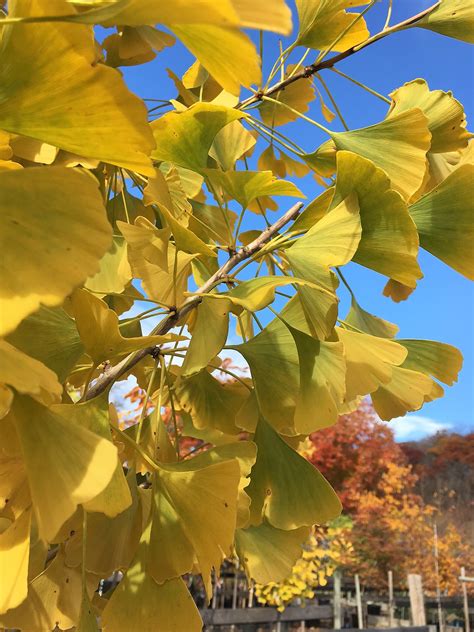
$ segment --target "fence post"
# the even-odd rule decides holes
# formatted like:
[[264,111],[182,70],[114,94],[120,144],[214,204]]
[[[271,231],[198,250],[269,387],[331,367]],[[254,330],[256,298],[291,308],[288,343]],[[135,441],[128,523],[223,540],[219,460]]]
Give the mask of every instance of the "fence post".
[[357,573],[354,578],[355,579],[356,601],[358,621],[358,628],[363,630],[364,625],[361,594],[359,575]]
[[[468,599],[467,582],[461,579],[463,598],[463,604],[465,624],[465,632],[470,632],[470,625],[469,606]],[[461,567],[461,578],[465,578],[466,576],[464,567]]]
[[388,590],[389,594],[388,607],[388,620],[389,624],[388,627],[394,627],[394,600],[393,577],[393,573],[390,569],[388,572]]
[[426,615],[425,610],[421,575],[415,574],[408,574],[408,583],[412,622],[413,626],[426,626]]
[[339,630],[342,626],[342,609],[341,592],[341,588],[342,578],[340,570],[336,570],[333,576],[333,614],[334,620],[333,625],[334,629]]

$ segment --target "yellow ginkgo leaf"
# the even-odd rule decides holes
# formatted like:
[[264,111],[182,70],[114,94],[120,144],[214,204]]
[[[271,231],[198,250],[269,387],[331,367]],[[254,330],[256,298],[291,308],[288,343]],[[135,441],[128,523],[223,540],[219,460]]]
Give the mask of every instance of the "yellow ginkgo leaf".
[[413,25],[434,31],[446,36],[472,43],[474,43],[474,8],[472,3],[461,0],[442,0],[424,17]]
[[333,132],[331,136],[337,150],[346,150],[370,160],[387,174],[394,189],[400,192],[405,199],[409,199],[419,188],[423,180],[426,169],[426,153],[430,149],[431,135],[428,126],[428,119],[419,108],[413,108],[396,114],[377,124],[364,128],[343,132]]
[[158,202],[157,205],[161,214],[169,225],[175,241],[175,244],[178,250],[192,254],[200,254],[213,257],[217,257],[217,253],[205,243],[191,230],[182,225],[170,212],[164,205]]
[[466,130],[466,120],[462,104],[453,97],[451,92],[445,92],[441,90],[430,91],[427,82],[423,79],[416,79],[399,88],[390,94],[393,102],[388,117],[392,116],[412,108],[420,108],[428,119],[428,127],[432,135],[430,152],[437,153],[455,151],[466,147],[472,135]]
[[[352,258],[358,247],[362,232],[357,196],[349,192],[346,196],[340,196],[344,199],[339,201],[334,209],[319,220],[290,248],[285,252],[292,268],[299,268],[298,264],[325,267],[346,265]],[[301,275],[305,278],[312,278]]]
[[43,307],[23,320],[13,333],[8,336],[6,340],[27,355],[41,362],[56,373],[60,382],[64,382],[71,371],[84,352],[84,348],[79,336],[74,320],[70,317],[62,307],[51,308],[47,307]]
[[28,509],[4,531],[0,535],[0,614],[16,607],[25,600],[28,590],[28,570],[30,541],[31,509]]
[[[15,627],[30,632],[44,632],[57,627],[62,630],[69,629],[77,624],[81,608],[82,594],[81,568],[69,568],[65,563],[64,554],[60,547],[55,557],[45,570],[30,583],[26,600],[18,606],[0,617],[0,625],[9,628]],[[87,582],[89,590],[94,590],[97,582],[97,578],[92,578]]]
[[381,386],[374,392],[371,395],[372,402],[377,413],[382,420],[389,420],[406,414],[406,412],[419,410],[425,402],[430,401],[443,395],[443,389],[428,376],[420,372],[400,367],[394,367],[391,379],[388,383]]
[[142,542],[143,551],[139,553],[108,601],[102,615],[103,632],[202,632],[202,621],[197,608],[184,582],[181,578],[172,579],[159,584],[152,577],[147,570],[148,546]]
[[323,340],[330,335],[337,316],[337,306],[338,300],[335,293],[338,283],[333,273],[329,270],[329,266],[345,265],[354,255],[358,247],[362,231],[356,194],[352,193],[333,210],[325,215],[318,221],[299,239],[285,253],[292,270],[297,277],[306,279],[320,286],[323,290],[303,286],[298,288],[300,300],[312,333]]
[[106,303],[86,290],[79,289],[74,292],[71,301],[77,327],[86,351],[97,366],[105,360],[124,355],[140,349],[180,339],[182,338],[171,333],[161,336],[149,336],[124,338],[119,329],[118,315],[108,307]]
[[204,297],[196,310],[196,319],[193,327],[191,340],[186,355],[181,373],[182,377],[188,377],[198,372],[205,367],[213,358],[219,354],[227,339],[229,322],[229,313],[230,305],[228,301],[216,301],[209,297]]
[[238,461],[240,468],[240,476],[239,491],[237,509],[237,526],[241,528],[248,526],[250,514],[249,509],[250,503],[250,499],[245,490],[250,481],[249,477],[252,466],[255,464],[257,448],[254,442],[248,441],[242,441],[238,440],[225,443],[202,453],[187,462],[186,468],[191,466],[197,469],[204,467],[211,464],[234,459]]
[[0,384],[6,384],[12,387],[19,393],[30,395],[39,402],[48,405],[60,401],[63,388],[52,371],[39,361],[30,357],[4,340],[0,340]]
[[273,176],[272,172],[266,171],[261,172],[249,171],[229,171],[225,172],[212,169],[207,169],[206,174],[212,184],[217,189],[222,188],[228,198],[235,200],[244,208],[247,208],[252,201],[260,197],[277,195],[304,198],[305,196],[295,184],[291,182],[277,179]]
[[174,24],[169,25],[170,29],[200,62],[212,76],[225,90],[234,95],[238,95],[242,86],[248,87],[253,84],[259,84],[261,77],[260,59],[251,40],[237,28],[220,26],[209,24]]
[[399,330],[399,327],[366,311],[360,306],[354,297],[352,297],[350,310],[344,319],[344,323],[354,327],[354,329],[360,332],[364,332],[380,338],[394,338]]
[[289,276],[261,276],[243,282],[238,285],[227,293],[211,294],[209,296],[230,301],[234,305],[249,311],[254,312],[261,310],[273,302],[277,288],[292,284],[298,287],[303,286],[308,286],[317,289],[321,289],[324,293],[325,288],[316,283],[302,279]]
[[[14,329],[22,319],[33,312],[42,304],[52,306],[60,304],[73,289],[97,271],[100,259],[110,246],[112,236],[96,181],[92,176],[71,169],[56,167],[39,167],[34,169],[0,172],[0,207],[3,224],[0,240],[1,259],[0,266],[0,334],[5,335]],[[16,281],[21,277],[21,285]]]
[[298,352],[300,376],[300,387],[296,404],[295,417],[295,430],[298,434],[305,435],[315,431],[332,425],[337,422],[339,411],[344,399],[346,367],[343,344],[339,342],[322,342],[296,329],[291,328]]
[[258,449],[256,462],[251,473],[251,481],[246,491],[251,498],[251,524],[260,525],[265,517],[273,527],[284,530],[291,530],[315,524],[322,524],[338,516],[341,511],[341,504],[335,492],[318,470],[288,445],[270,426],[265,420],[259,419],[254,439]]
[[[74,404],[63,404],[51,407],[51,411],[60,415],[67,421],[82,427],[109,441],[112,441],[109,419],[108,398],[103,395],[86,402]],[[132,503],[131,495],[126,481],[121,462],[117,455],[115,471],[108,485],[100,494],[84,504],[84,508],[89,512],[100,512],[109,517],[113,517],[127,509]]]
[[[110,576],[114,571],[126,569],[132,561],[137,549],[143,529],[143,515],[144,511],[137,487],[136,480],[136,473],[132,467],[127,476],[132,502],[127,509],[113,518],[109,518],[105,514],[96,512],[87,514],[87,525],[86,570],[97,575],[104,577]],[[69,567],[76,567],[82,563],[82,530],[78,530],[65,544],[66,562]]]
[[112,247],[102,258],[99,263],[100,267],[99,271],[93,276],[86,280],[85,287],[96,294],[105,295],[112,293],[121,294],[131,279],[132,274],[127,257],[127,245],[123,237],[114,235],[113,240]]
[[408,212],[406,204],[400,194],[390,188],[390,181],[381,168],[376,167],[372,161],[348,151],[338,151],[337,156],[337,180],[332,206],[336,206],[350,194],[356,192],[359,203],[362,232],[361,239],[354,257],[354,261],[412,287],[416,287],[416,282],[422,275],[417,259],[419,241],[416,227]]
[[135,253],[140,253],[144,260],[167,271],[168,269],[168,246],[169,238],[171,233],[169,228],[161,229],[156,228],[147,218],[138,216],[135,220],[135,224],[131,224],[121,221],[117,221],[117,226],[124,236],[129,248],[129,259],[130,257],[130,250]]
[[191,416],[194,426],[199,429],[211,427],[227,434],[237,434],[242,431],[235,424],[236,414],[247,396],[247,389],[233,383],[225,383],[215,378],[205,370],[201,370],[200,372],[190,377],[181,378],[175,386],[175,393],[181,408]]
[[[273,101],[263,101],[259,108],[260,114],[264,123],[271,127],[276,127],[298,119],[298,114],[288,109],[288,106],[300,113],[306,113],[309,109],[309,105],[315,98],[315,91],[311,78],[304,78],[290,84],[280,91],[271,96]],[[286,78],[290,75],[295,66],[290,64],[287,69]],[[278,101],[280,104],[273,102]]]
[[16,135],[12,134],[10,140],[10,147],[11,145],[15,157],[41,164],[50,164],[54,162],[58,152],[58,148],[36,139],[25,137],[27,136]]
[[[31,26],[22,22],[4,27],[0,53],[3,61],[0,71],[0,80],[5,97],[0,107],[0,128],[43,141],[65,150],[90,158],[94,158],[149,175],[153,174],[149,155],[154,145],[147,119],[146,107],[141,100],[128,91],[121,77],[115,70],[95,62],[95,50],[92,27],[58,22],[44,22]],[[40,0],[17,0],[13,5],[12,17],[35,15],[66,15],[72,13],[70,6],[62,0],[51,0],[46,4]]]
[[[212,568],[219,572],[224,557],[230,553],[233,542],[237,516],[237,501],[241,475],[239,463],[235,458],[197,469],[192,461],[164,466],[156,473],[154,490],[148,567],[153,578],[160,583],[191,571],[195,558],[207,590],[209,587]],[[172,542],[179,542],[178,546],[172,546]]]
[[209,155],[217,161],[224,171],[232,170],[237,160],[254,147],[256,143],[255,137],[247,130],[242,125],[239,121],[233,121],[221,129],[216,135],[210,148]]
[[474,164],[463,164],[452,172],[443,182],[412,205],[409,210],[418,230],[421,246],[443,261],[455,270],[470,279],[474,279],[474,228],[472,223],[474,183]]
[[284,580],[290,573],[296,561],[303,553],[302,545],[309,536],[309,527],[303,527],[289,531],[275,528],[264,520],[260,525],[249,527],[245,529],[236,529],[236,547],[237,553],[246,571],[247,576],[259,583],[266,584],[270,582],[278,582]]
[[265,0],[231,0],[233,6],[238,16],[240,24],[245,27],[272,31],[286,35],[290,34],[292,26],[291,10],[287,5],[284,0],[274,0],[272,3],[272,10],[268,11],[268,6]]
[[311,228],[327,213],[334,195],[334,188],[330,187],[309,203],[305,207],[301,213],[289,228],[289,233],[296,234],[306,232]]
[[198,103],[183,112],[171,112],[164,115],[152,123],[152,128],[157,147],[152,153],[153,159],[170,162],[193,171],[200,172],[207,167],[208,154],[217,133],[228,124],[244,116],[241,112],[226,107],[203,103]]
[[447,344],[435,341],[427,340],[404,339],[396,341],[408,350],[408,355],[402,366],[404,368],[422,372],[438,379],[449,386],[456,382],[463,363],[463,357],[461,353],[457,348]]
[[13,157],[13,152],[11,147],[10,142],[11,135],[4,131],[0,129],[0,161],[8,161]]
[[[49,542],[54,538],[62,525],[74,512],[79,504],[89,501],[103,491],[109,483],[116,469],[117,459],[117,450],[111,442],[80,426],[68,423],[62,416],[38,404],[33,400],[24,396],[16,396],[12,411],[26,467],[33,505],[41,538]],[[52,479],[56,482],[54,488],[50,487]]]
[[351,401],[360,395],[366,395],[376,390],[380,384],[386,384],[391,380],[393,367],[402,364],[407,355],[407,350],[402,346],[391,340],[336,327],[338,339],[343,343],[347,368],[346,379],[346,401]]
[[332,45],[340,34],[347,29],[347,31],[333,47],[333,51],[344,51],[364,41],[370,35],[363,17],[356,20],[353,27],[349,28],[352,23],[359,15],[351,12],[347,13],[344,9],[368,4],[368,0],[297,0],[296,4],[300,23],[297,43],[311,48],[324,49]]
[[75,632],[99,632],[96,615],[94,613],[92,605],[87,592],[83,592],[81,605],[78,622],[75,629]]

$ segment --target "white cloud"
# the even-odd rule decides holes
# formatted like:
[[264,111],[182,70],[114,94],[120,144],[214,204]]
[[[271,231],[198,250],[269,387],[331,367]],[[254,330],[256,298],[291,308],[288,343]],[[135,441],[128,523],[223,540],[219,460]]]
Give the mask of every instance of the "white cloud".
[[419,415],[410,415],[393,419],[388,423],[395,435],[396,441],[408,441],[417,440],[434,434],[439,431],[452,429],[452,424],[449,422],[443,422]]

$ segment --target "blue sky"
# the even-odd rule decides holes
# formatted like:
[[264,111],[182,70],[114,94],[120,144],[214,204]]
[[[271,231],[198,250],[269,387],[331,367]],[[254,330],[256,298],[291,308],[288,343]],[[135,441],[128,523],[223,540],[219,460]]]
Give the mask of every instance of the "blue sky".
[[[446,388],[445,397],[424,406],[422,410],[402,420],[392,420],[391,425],[400,440],[417,438],[443,428],[464,433],[474,429],[474,290],[471,283],[426,252],[421,251],[420,264],[425,276],[408,301],[396,304],[381,295],[386,278],[355,264],[348,264],[346,275],[362,306],[369,311],[398,324],[401,337],[441,340],[459,347],[464,355],[464,366],[457,384]],[[474,59],[472,46],[420,29],[410,29],[386,38],[338,64],[341,70],[385,95],[406,82],[419,77],[425,78],[432,89],[451,90],[464,105],[469,123],[474,120],[474,93],[473,89]],[[192,56],[179,44],[160,53],[154,61],[145,65],[123,69],[128,86],[141,97],[166,99],[175,95],[176,91],[166,72],[167,66],[180,76],[193,61]],[[388,105],[328,70],[322,74],[351,129],[374,124],[385,116]],[[299,121],[286,126],[285,133],[306,150],[313,151],[326,137],[310,124]],[[433,3],[425,0],[395,0],[391,24],[409,17]],[[381,0],[368,13],[367,20],[371,33],[378,32],[385,20],[387,1]],[[277,57],[279,36],[265,33],[264,75]],[[297,183],[311,201],[321,190],[309,175]],[[309,115],[324,123],[315,101]],[[346,294],[341,290],[341,315],[346,312],[348,303]],[[333,129],[343,129],[336,119],[329,125]],[[299,48],[294,57],[295,62],[304,50]],[[280,209],[287,208],[290,201],[283,200]],[[292,39],[282,37],[284,47]],[[253,40],[257,39],[256,32],[249,32]],[[309,62],[317,56],[309,55]]]

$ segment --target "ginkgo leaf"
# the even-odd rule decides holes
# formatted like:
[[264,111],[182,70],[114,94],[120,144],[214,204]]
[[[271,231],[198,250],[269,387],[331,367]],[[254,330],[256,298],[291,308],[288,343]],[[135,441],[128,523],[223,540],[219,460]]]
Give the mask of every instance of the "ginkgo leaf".
[[[306,113],[309,109],[309,105],[315,98],[315,91],[311,78],[305,78],[298,81],[291,83],[282,90],[271,96],[274,101],[263,101],[259,108],[260,115],[264,123],[271,127],[276,127],[298,119],[298,114],[288,109],[288,106],[300,113]],[[287,67],[286,77],[290,76],[295,66],[291,64]],[[278,101],[278,103],[273,102]]]
[[[277,288],[292,284],[296,286],[308,286],[317,289],[319,284],[299,278],[287,276],[261,276],[241,283],[227,293],[214,294],[210,294],[212,297],[231,301],[233,305],[241,307],[249,311],[254,312],[261,310],[273,302]],[[320,288],[324,292],[326,288],[322,287]]]
[[411,287],[416,287],[416,282],[422,275],[417,259],[419,241],[416,227],[400,194],[390,188],[390,181],[383,171],[371,161],[353,153],[340,150],[337,155],[337,175],[336,188],[332,205],[336,206],[352,192],[356,192],[359,204],[362,233],[359,245],[353,259],[360,264],[377,271]]
[[58,153],[58,148],[42,141],[24,136],[12,134],[10,140],[10,145],[13,151],[14,156],[30,161],[42,164],[52,164],[54,161]]
[[131,224],[136,223],[139,216],[142,220],[145,218],[151,222],[155,222],[155,214],[152,209],[145,206],[144,201],[132,195],[127,191],[122,189],[115,196],[108,200],[106,207],[107,209],[107,215],[111,224],[115,227],[119,220]]
[[129,259],[130,257],[130,250],[135,253],[139,253],[146,261],[167,271],[168,269],[168,245],[170,234],[170,228],[157,229],[150,221],[143,217],[137,217],[134,224],[130,224],[122,221],[117,221],[117,226],[124,236],[126,241],[129,246]]
[[[325,267],[346,265],[352,258],[358,247],[362,231],[357,196],[349,193],[335,205],[334,209],[319,220],[298,240],[285,252],[292,267],[306,266]],[[311,280],[311,276],[301,275]]]
[[445,92],[441,90],[430,91],[427,82],[423,79],[415,79],[389,94],[393,101],[388,117],[413,108],[420,108],[428,120],[428,127],[432,135],[430,151],[436,153],[454,151],[467,147],[469,138],[473,136],[466,130],[466,120],[462,104],[453,97],[451,92]]
[[[131,468],[127,476],[127,480],[132,500],[131,505],[121,513],[111,519],[104,514],[94,512],[87,515],[86,571],[105,577],[109,576],[116,570],[122,570],[128,568],[135,554],[143,531],[142,504],[137,487],[135,470]],[[82,563],[82,529],[71,538],[65,544],[66,564],[72,568]]]
[[176,632],[180,631],[201,632],[202,628],[202,621],[197,608],[184,582],[180,577],[158,584],[146,569],[146,562],[147,552],[142,552],[132,564],[108,601],[102,615],[102,623],[104,632]]
[[338,516],[341,511],[341,504],[335,492],[318,470],[288,445],[271,427],[265,420],[259,419],[254,439],[258,449],[256,462],[251,473],[251,481],[246,491],[251,498],[251,524],[260,525],[265,517],[271,525],[279,529],[290,530],[315,524],[322,524]]
[[178,222],[164,205],[158,202],[157,204],[161,214],[165,219],[172,231],[176,246],[180,250],[192,254],[199,254],[216,257],[217,253],[205,243],[196,235],[190,230]]
[[372,335],[381,338],[394,338],[399,330],[398,326],[392,323],[370,313],[363,309],[358,303],[354,297],[352,297],[350,310],[344,319],[344,323],[354,327],[355,329]]
[[[154,488],[152,522],[148,563],[151,575],[159,583],[179,576],[193,569],[195,557],[206,588],[209,586],[212,568],[219,570],[224,556],[230,553],[236,526],[238,489],[240,480],[240,466],[235,458],[198,469],[191,465],[188,470],[187,463],[163,466],[156,475]],[[171,546],[174,541],[178,546]]]
[[8,385],[12,387],[19,393],[30,395],[39,402],[48,405],[60,401],[63,388],[57,379],[56,375],[46,366],[37,360],[30,357],[4,340],[0,340],[0,383]]
[[175,24],[170,24],[170,29],[200,62],[219,84],[231,94],[238,95],[242,86],[248,87],[261,81],[260,59],[254,46],[249,38],[237,28],[220,26],[212,24]]
[[[62,416],[64,420],[86,429],[107,440],[112,442],[109,420],[108,397],[100,396],[89,401],[75,404],[63,404],[51,407],[51,411]],[[109,517],[113,517],[127,509],[131,505],[132,500],[119,457],[117,455],[115,472],[106,488],[91,500],[84,503],[84,508],[89,512],[101,512]]]
[[272,426],[280,432],[292,435],[296,434],[293,423],[300,378],[299,372],[297,348],[292,335],[288,328],[276,318],[256,336],[247,342],[232,347],[244,357],[250,368],[257,398],[259,410]]
[[96,366],[107,359],[128,354],[136,350],[180,339],[182,338],[173,334],[168,334],[157,336],[151,336],[124,338],[119,329],[119,323],[117,314],[107,306],[105,302],[87,291],[81,289],[74,292],[71,301],[77,327],[86,351],[93,360]]
[[315,178],[319,184],[326,184],[316,175],[320,175],[324,177],[330,177],[336,172],[336,155],[337,149],[332,139],[328,139],[318,147],[318,149],[311,153],[302,154],[302,157],[305,162],[315,173]]
[[291,11],[284,0],[273,0],[271,11],[268,10],[268,6],[265,0],[231,0],[240,22],[242,26],[249,28],[253,28],[271,31],[288,35],[291,33],[292,25]]
[[97,623],[97,619],[93,611],[92,605],[87,592],[83,592],[81,605],[78,622],[75,629],[75,632],[99,632],[98,624]]
[[0,614],[16,607],[25,600],[28,590],[28,572],[30,541],[31,509],[28,509],[4,531],[0,535]]
[[353,401],[357,396],[371,393],[377,389],[379,385],[388,383],[392,377],[393,367],[402,364],[407,355],[407,351],[404,347],[389,339],[376,337],[368,334],[364,334],[336,327],[338,339],[343,343],[347,369],[346,378],[346,401]]
[[294,328],[290,328],[296,344],[298,352],[300,376],[300,387],[296,403],[295,418],[295,432],[304,435],[332,425],[337,422],[339,411],[344,399],[346,367],[343,344],[339,342],[322,342]]
[[189,226],[197,235],[203,238],[211,239],[217,243],[230,246],[233,240],[233,229],[238,216],[232,210],[222,208],[223,212],[216,206],[196,202],[192,202],[193,215],[190,218]]
[[171,112],[164,115],[152,123],[152,128],[157,147],[152,154],[155,160],[167,161],[199,173],[207,167],[208,154],[217,133],[229,123],[241,118],[245,114],[229,108],[205,103],[197,103],[183,112]]
[[413,292],[415,288],[406,285],[394,279],[389,279],[386,284],[383,290],[383,295],[391,298],[395,302],[400,302],[406,300]]
[[[177,0],[171,4],[164,4],[159,0],[147,0],[146,5],[140,0],[128,0],[124,3],[117,0],[95,0],[94,4],[110,4],[114,2],[117,6],[112,9],[108,18],[101,18],[99,22],[105,26],[121,25],[138,26],[145,24],[164,23],[184,23],[190,24],[194,23],[236,25],[239,21],[235,8],[230,0],[223,0],[218,5],[212,0]],[[68,0],[73,3],[84,4],[83,0]]]
[[357,197],[351,193],[346,199],[341,201],[335,209],[325,215],[317,222],[285,252],[287,259],[295,276],[312,281],[324,289],[324,292],[310,287],[299,287],[298,291],[302,306],[313,334],[324,340],[331,332],[336,320],[338,300],[335,293],[338,283],[328,266],[345,265],[354,255],[360,242],[362,230]]
[[224,443],[202,453],[192,459],[186,462],[186,468],[193,467],[197,469],[204,467],[211,464],[234,459],[238,461],[240,468],[240,476],[239,491],[237,505],[237,527],[242,528],[248,526],[250,515],[249,509],[250,503],[250,499],[245,490],[250,481],[249,477],[251,469],[255,463],[257,450],[255,443],[241,440]]
[[474,279],[474,229],[472,221],[472,207],[474,176],[474,164],[464,164],[455,170],[438,186],[409,207],[409,211],[415,223],[419,233],[421,246],[443,261],[452,268],[470,279]]
[[196,320],[193,326],[193,333],[183,365],[181,375],[183,377],[188,377],[206,367],[213,358],[219,354],[227,339],[229,322],[229,313],[230,305],[228,301],[216,301],[209,297],[204,297],[196,310]]
[[408,355],[402,366],[404,368],[422,372],[438,379],[444,383],[451,386],[456,382],[463,363],[463,357],[460,351],[455,347],[448,344],[429,340],[404,339],[396,341],[408,350]]
[[102,258],[99,263],[100,266],[99,271],[85,282],[85,287],[89,290],[97,294],[106,295],[110,293],[121,294],[131,279],[132,275],[129,263],[127,257],[127,244],[123,237],[114,235],[113,240],[112,247]]
[[327,213],[334,195],[334,188],[330,187],[309,203],[305,207],[301,213],[289,228],[289,233],[296,234],[306,232],[311,228]]
[[[0,625],[10,628],[14,626],[29,632],[43,632],[57,627],[62,630],[70,629],[78,622],[82,598],[82,581],[80,568],[69,568],[65,563],[64,554],[60,548],[54,558],[45,570],[32,581],[29,586],[27,599],[16,608],[9,611],[0,617]],[[96,585],[96,578],[88,582],[88,589]]]
[[41,362],[56,373],[60,382],[64,382],[84,351],[74,320],[60,307],[53,308],[41,307],[40,309],[23,320],[13,333],[7,337],[7,341],[29,356]]
[[256,138],[247,130],[242,125],[239,121],[233,121],[221,129],[215,137],[208,154],[217,161],[224,171],[232,170],[237,160],[256,145]]
[[194,425],[199,429],[208,427],[217,429],[227,434],[238,434],[241,430],[235,426],[235,417],[246,396],[246,390],[232,383],[221,382],[204,369],[191,377],[183,377],[175,385],[175,393],[181,408],[191,416]]
[[277,179],[273,176],[272,172],[266,171],[227,171],[225,172],[212,169],[207,169],[206,174],[214,187],[223,189],[225,193],[229,198],[237,201],[243,208],[247,208],[252,200],[265,196],[274,196],[278,195],[304,198],[305,196],[295,184],[291,182]]
[[[4,26],[0,55],[3,61],[0,71],[0,82],[6,97],[0,106],[0,127],[8,131],[35,138],[74,153],[124,167],[150,176],[153,172],[149,156],[154,145],[144,104],[140,99],[129,92],[121,77],[115,70],[94,62],[96,54],[91,27],[57,22],[45,22],[33,25],[20,23]],[[10,16],[47,15],[66,15],[72,12],[63,0],[50,0],[46,5],[40,0],[16,0]]]
[[[107,221],[102,201],[96,182],[92,176],[71,169],[56,167],[38,167],[34,169],[0,172],[0,207],[3,224],[0,241],[2,256],[0,264],[0,334],[4,335],[12,331],[22,319],[36,310],[42,304],[52,306],[60,304],[73,289],[97,271],[100,259],[111,245],[111,228]],[[21,286],[16,280],[21,276]]]
[[262,584],[281,581],[289,575],[296,561],[303,553],[302,545],[309,535],[309,527],[303,527],[289,531],[275,528],[264,520],[260,525],[249,527],[245,529],[236,529],[236,547],[239,558],[245,569],[247,576]]
[[426,401],[431,401],[437,397],[443,396],[443,389],[428,376],[420,372],[400,367],[394,367],[391,380],[379,388],[370,395],[375,409],[377,413],[382,420],[388,420],[405,415],[409,411],[415,411],[420,409]]
[[[48,541],[52,540],[62,525],[74,512],[78,504],[89,501],[103,491],[110,481],[116,468],[117,458],[117,450],[111,442],[80,426],[68,423],[62,416],[38,404],[28,397],[16,396],[12,410],[27,471],[33,505],[41,538]],[[51,480],[55,480],[55,487],[51,487]]]
[[334,43],[336,39],[344,30],[349,29],[333,47],[333,51],[344,51],[364,41],[370,34],[363,18],[358,19],[353,27],[349,28],[352,22],[357,18],[358,14],[350,12],[346,13],[346,8],[368,4],[368,0],[297,0],[296,4],[300,23],[297,43],[311,48],[320,49],[325,49]]
[[399,192],[406,199],[410,198],[419,188],[423,180],[426,169],[426,153],[430,149],[431,135],[428,128],[428,120],[419,108],[413,108],[394,115],[379,123],[365,128],[343,132],[333,132],[331,136],[337,149],[352,152],[372,161],[375,165],[384,171],[390,179],[393,188]]
[[474,43],[474,8],[471,3],[463,0],[441,0],[425,17],[415,22],[414,26],[431,30],[446,36],[471,43]]

